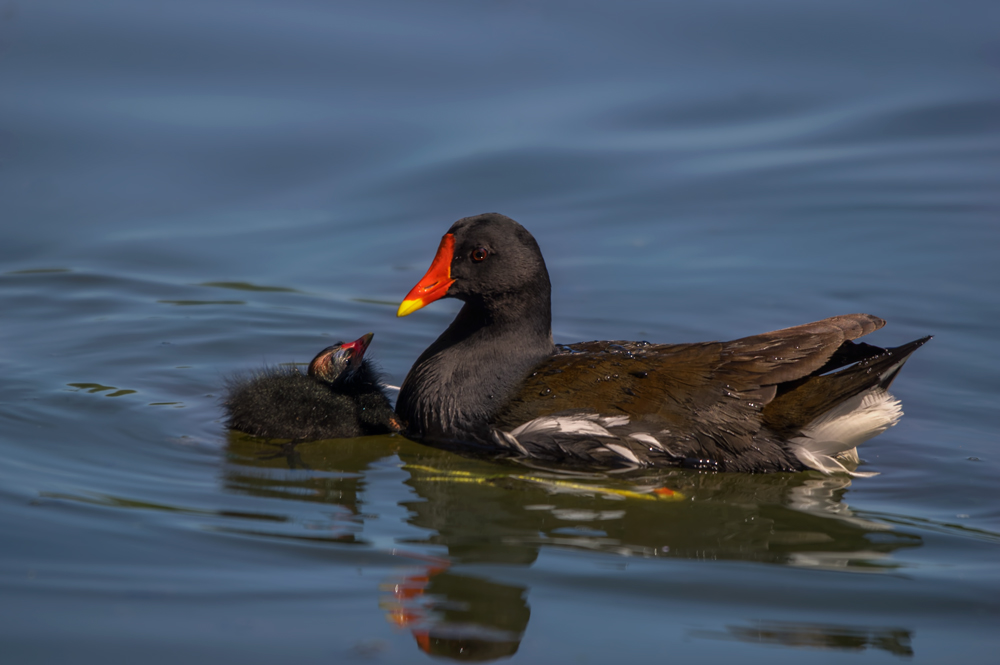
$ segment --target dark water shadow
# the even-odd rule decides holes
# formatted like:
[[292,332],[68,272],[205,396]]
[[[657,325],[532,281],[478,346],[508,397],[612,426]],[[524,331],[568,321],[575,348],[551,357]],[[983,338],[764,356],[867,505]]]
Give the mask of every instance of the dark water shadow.
[[[298,444],[265,441],[230,433],[223,482],[227,491],[270,498],[337,506],[321,537],[334,542],[373,545],[357,532],[357,525],[378,516],[367,515],[363,494],[378,482],[372,474],[376,466],[397,458],[407,476],[401,483],[412,490],[400,505],[409,511],[406,521],[428,535],[424,538],[396,544],[403,563],[399,575],[383,583],[380,604],[391,624],[411,630],[418,647],[430,654],[461,660],[492,660],[516,653],[529,621],[528,587],[453,571],[460,564],[532,565],[543,548],[561,548],[630,557],[744,561],[777,565],[902,575],[906,570],[891,556],[895,550],[922,546],[922,537],[899,526],[859,516],[842,500],[851,479],[806,473],[761,475],[713,474],[671,470],[622,478],[593,474],[563,474],[469,459],[415,444],[400,437],[376,437]],[[869,627],[770,624],[766,627],[738,628],[698,637],[763,641],[792,646],[883,648],[900,655],[909,649],[909,632],[894,628],[880,632]],[[256,535],[315,539],[315,535],[270,532],[263,522],[256,526]],[[430,545],[435,553],[446,549],[446,556],[424,554]]]

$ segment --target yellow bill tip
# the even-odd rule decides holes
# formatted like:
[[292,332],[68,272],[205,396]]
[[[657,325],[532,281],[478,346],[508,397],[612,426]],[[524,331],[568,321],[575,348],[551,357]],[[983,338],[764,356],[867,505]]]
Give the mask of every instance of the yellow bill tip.
[[419,298],[405,300],[401,303],[397,311],[397,317],[404,317],[421,308],[425,305],[425,302]]

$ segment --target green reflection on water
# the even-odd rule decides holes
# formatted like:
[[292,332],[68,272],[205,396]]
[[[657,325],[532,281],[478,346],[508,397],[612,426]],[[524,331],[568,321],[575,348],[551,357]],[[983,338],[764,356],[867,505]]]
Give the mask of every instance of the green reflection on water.
[[206,282],[198,284],[198,286],[227,289],[243,291],[263,292],[300,293],[305,293],[294,288],[257,285],[245,282],[224,282]]
[[41,492],[39,496],[46,499],[72,501],[85,504],[130,509],[148,510],[196,515],[217,516],[242,519],[261,520],[275,522],[285,522],[288,518],[284,516],[240,511],[215,511],[184,507],[131,499],[96,493],[76,494],[49,492]]
[[156,302],[163,304],[168,304],[180,306],[216,305],[243,305],[248,304],[244,301],[236,300],[159,300]]
[[901,628],[889,627],[885,628],[875,627],[861,628],[841,625],[806,623],[759,621],[747,626],[727,626],[725,631],[690,631],[693,637],[721,640],[728,640],[759,644],[768,644],[793,647],[807,647],[853,651],[863,651],[867,649],[883,650],[897,656],[908,657],[914,656],[911,631]]
[[[337,504],[361,515],[359,492],[373,463],[396,455],[408,477],[405,482],[421,499],[405,505],[412,513],[410,523],[437,533],[427,542],[460,550],[474,561],[532,561],[541,547],[562,547],[603,551],[630,556],[744,560],[812,567],[892,570],[901,566],[889,556],[896,548],[920,546],[921,538],[885,523],[855,514],[842,500],[851,478],[813,474],[704,474],[683,470],[663,470],[618,476],[598,474],[565,474],[455,455],[391,436],[296,444],[268,442],[233,432],[228,441],[229,466],[225,473],[226,490],[256,495]],[[675,500],[663,500],[655,491],[676,491]],[[300,470],[314,473],[274,475],[274,470]],[[461,506],[461,510],[442,510],[441,506]],[[598,525],[604,536],[589,534]]]
[[137,393],[137,390],[123,389],[117,389],[113,386],[106,386],[96,383],[79,382],[81,383],[69,383],[65,385],[83,390],[85,390],[89,393],[98,393],[108,391],[115,391],[103,396],[108,397],[117,397]]
[[396,302],[384,300],[365,298],[351,298],[351,301],[360,303],[381,305],[396,308],[400,306],[400,302]]

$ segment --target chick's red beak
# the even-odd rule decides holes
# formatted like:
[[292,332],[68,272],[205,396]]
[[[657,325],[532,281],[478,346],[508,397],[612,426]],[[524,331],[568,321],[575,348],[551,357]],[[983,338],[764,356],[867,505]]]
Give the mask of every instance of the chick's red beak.
[[373,338],[373,333],[367,333],[360,338],[352,342],[346,343],[341,345],[340,349],[349,349],[353,351],[348,361],[350,367],[355,368],[361,364],[364,355]]
[[454,253],[454,235],[445,233],[430,267],[422,279],[411,290],[401,304],[397,312],[398,317],[405,316],[444,296],[455,280],[451,278],[450,269]]

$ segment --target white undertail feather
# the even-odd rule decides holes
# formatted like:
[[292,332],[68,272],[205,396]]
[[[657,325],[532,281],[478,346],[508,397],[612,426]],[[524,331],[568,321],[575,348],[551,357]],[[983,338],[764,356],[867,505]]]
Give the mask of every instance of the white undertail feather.
[[898,422],[903,414],[900,402],[882,388],[875,387],[840,404],[810,422],[797,437],[792,438],[789,442],[791,449],[803,465],[827,474],[838,472],[867,477],[878,474],[869,472],[851,472],[839,459],[853,461],[857,460],[856,446],[881,433]]
[[836,457],[839,461],[850,463],[856,466],[861,462],[856,447],[837,454]]

